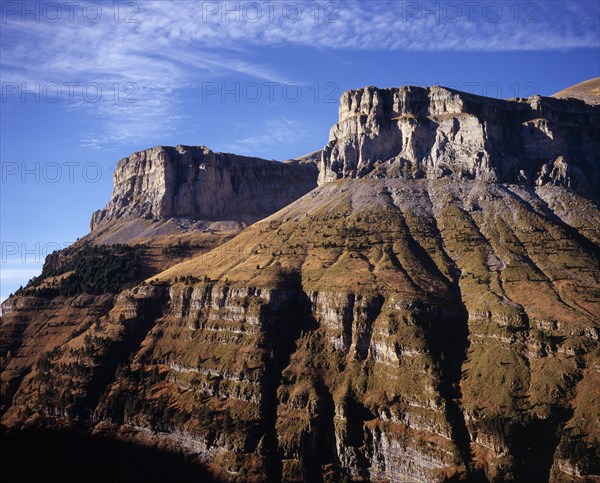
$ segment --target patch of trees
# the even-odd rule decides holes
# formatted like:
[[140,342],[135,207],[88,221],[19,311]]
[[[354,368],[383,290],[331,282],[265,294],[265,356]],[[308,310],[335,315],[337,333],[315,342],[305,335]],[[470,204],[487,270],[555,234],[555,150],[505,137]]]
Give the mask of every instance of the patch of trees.
[[177,244],[168,246],[162,249],[162,254],[169,257],[186,257],[191,255],[195,251],[199,249],[206,248],[204,245],[192,244],[188,241],[184,241],[178,240]]
[[[76,247],[72,247],[48,255],[41,275],[31,280],[27,287],[17,292],[41,297],[72,296],[84,293],[91,294],[117,293],[140,282],[143,278],[141,267],[141,258],[146,247],[142,245],[135,246],[119,245],[100,246],[89,244]],[[49,284],[42,282],[49,277],[58,276],[72,271],[68,276]]]
[[173,257],[178,256],[185,256],[189,254],[191,247],[189,241],[183,241],[179,240],[177,244],[168,246],[163,248],[162,252],[164,255]]
[[121,423],[141,418],[154,430],[163,432],[169,431],[174,427],[182,426],[188,421],[190,416],[187,411],[171,407],[167,398],[161,395],[157,398],[150,397],[146,391],[134,391],[125,389],[118,387],[107,397],[104,410],[104,416]]
[[[183,283],[187,285],[192,285],[201,281],[201,279],[198,277],[191,275],[184,275],[186,276],[176,277],[174,282],[178,282]],[[210,280],[205,274],[202,281],[207,282]]]

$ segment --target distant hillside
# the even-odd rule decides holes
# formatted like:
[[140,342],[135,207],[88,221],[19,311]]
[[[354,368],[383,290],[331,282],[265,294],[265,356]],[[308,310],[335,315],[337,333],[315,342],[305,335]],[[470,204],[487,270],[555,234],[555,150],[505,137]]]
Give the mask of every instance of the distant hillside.
[[574,98],[582,100],[589,104],[600,105],[600,76],[577,84],[562,90],[552,95],[552,97],[559,98]]

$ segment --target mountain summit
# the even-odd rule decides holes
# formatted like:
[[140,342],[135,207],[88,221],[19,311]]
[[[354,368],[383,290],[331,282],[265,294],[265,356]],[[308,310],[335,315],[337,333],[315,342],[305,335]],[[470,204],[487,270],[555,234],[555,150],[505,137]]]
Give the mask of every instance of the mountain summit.
[[552,97],[559,98],[574,98],[582,100],[589,104],[596,105],[600,104],[600,78],[595,78],[582,82],[553,94]]
[[599,157],[600,117],[597,108],[576,100],[565,101],[537,96],[526,99],[498,100],[464,93],[441,87],[422,88],[412,87],[386,89],[366,88],[344,93],[340,103],[338,123],[330,130],[329,142],[323,151],[319,179],[320,183],[342,178],[376,177],[381,178],[479,180],[483,181],[541,186],[550,183],[568,186],[579,192],[599,193],[600,187],[600,170],[596,162]]
[[50,255],[41,275],[3,304],[2,339],[2,425],[11,435],[35,428],[62,430],[154,447],[185,455],[201,474],[223,481],[591,481],[599,477],[600,337],[600,107],[577,99],[543,98],[494,100],[439,87],[365,88],[343,94],[338,119],[323,150],[284,164],[214,152],[204,147],[153,148],[120,161],[115,174],[115,190],[106,208],[93,216],[91,233],[69,249]]

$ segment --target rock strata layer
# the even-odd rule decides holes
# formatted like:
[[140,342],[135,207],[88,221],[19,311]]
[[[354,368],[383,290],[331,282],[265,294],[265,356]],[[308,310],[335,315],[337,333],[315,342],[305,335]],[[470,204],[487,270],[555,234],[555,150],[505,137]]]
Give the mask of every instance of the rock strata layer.
[[421,88],[407,87],[385,89],[367,88],[345,92],[340,102],[338,123],[332,127],[328,143],[321,156],[319,183],[341,178],[374,177],[477,179],[488,182],[516,183],[534,186],[561,184],[581,193],[597,193],[600,189],[600,108],[575,99],[565,100],[536,96],[525,99],[499,100],[472,95],[442,87]]
[[[327,183],[272,216],[253,225],[213,251],[179,264],[137,287],[120,293],[106,309],[96,300],[65,299],[41,306],[36,298],[16,298],[4,304],[3,336],[5,383],[3,425],[8,426],[83,424],[95,431],[197,456],[214,474],[227,481],[296,481],[339,480],[440,481],[453,477],[494,481],[573,481],[599,472],[593,454],[600,441],[593,416],[599,403],[598,342],[600,331],[600,233],[598,208],[560,186],[544,186],[533,190],[517,185],[504,186],[477,181],[353,179]],[[579,206],[577,213],[564,207]]]
[[317,169],[313,163],[290,162],[285,163],[224,153],[216,153],[203,146],[195,147],[186,146],[168,147],[161,146],[135,153],[119,162],[114,173],[114,189],[111,199],[105,208],[94,213],[90,224],[93,232],[103,222],[129,217],[156,220],[175,218],[212,221],[236,221],[250,223],[262,218],[280,209],[309,191],[316,186]]
[[[106,208],[94,215],[91,238],[109,243],[122,238],[151,240],[132,247],[83,245],[48,257],[44,277],[3,303],[0,352],[2,368],[1,423],[4,430],[71,428],[181,453],[199,463],[217,480],[247,482],[278,481],[519,481],[586,482],[600,479],[598,411],[600,402],[600,212],[595,191],[598,187],[598,109],[580,101],[538,98],[497,101],[442,88],[364,89],[343,94],[338,122],[325,149],[282,164],[217,153],[201,147],[153,148],[121,161],[115,173],[115,191]],[[95,287],[114,287],[115,277],[132,271],[112,293],[96,293]],[[135,254],[146,265],[144,282],[129,262]],[[317,158],[320,162],[319,187],[315,187]]]

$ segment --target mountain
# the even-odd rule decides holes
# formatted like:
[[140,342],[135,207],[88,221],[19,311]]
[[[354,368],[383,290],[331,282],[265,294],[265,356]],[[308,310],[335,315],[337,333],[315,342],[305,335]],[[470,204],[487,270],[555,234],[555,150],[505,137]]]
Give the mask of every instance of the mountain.
[[363,177],[420,179],[477,179],[488,182],[512,183],[539,186],[549,183],[569,186],[578,192],[597,193],[600,185],[599,151],[600,121],[598,109],[581,101],[564,101],[536,96],[526,99],[500,100],[471,95],[441,87],[423,88],[409,87],[386,89],[368,88],[346,92],[341,98],[338,123],[331,129],[328,145],[323,150],[319,179],[321,183],[341,178]]
[[595,78],[580,83],[560,91],[552,95],[552,97],[559,98],[574,98],[582,100],[589,104],[597,105],[600,104],[600,78]]
[[118,162],[114,174],[114,189],[110,200],[105,208],[94,213],[89,225],[94,239],[112,243],[120,243],[135,238],[155,238],[159,235],[202,229],[222,229],[237,230],[273,213],[314,188],[318,172],[315,163],[291,160],[285,163],[224,153],[216,153],[204,146],[192,147],[188,146],[166,147],[160,146],[130,155]]
[[[543,98],[492,100],[440,87],[366,88],[343,94],[339,117],[325,149],[276,166],[209,152],[206,148],[156,148],[121,161],[115,174],[115,191],[106,209],[94,216],[92,233],[77,246],[49,257],[41,277],[2,305],[2,424],[9,438],[34,429],[61,430],[183,454],[199,474],[228,481],[592,481],[600,477],[598,410],[600,403],[600,216],[599,201],[600,108],[579,100]],[[183,237],[204,236],[205,246],[164,243]],[[265,189],[279,194],[249,207],[250,200],[267,196]],[[216,228],[256,222],[225,233]],[[110,233],[127,241],[110,244]],[[249,173],[236,183],[234,173]]]

